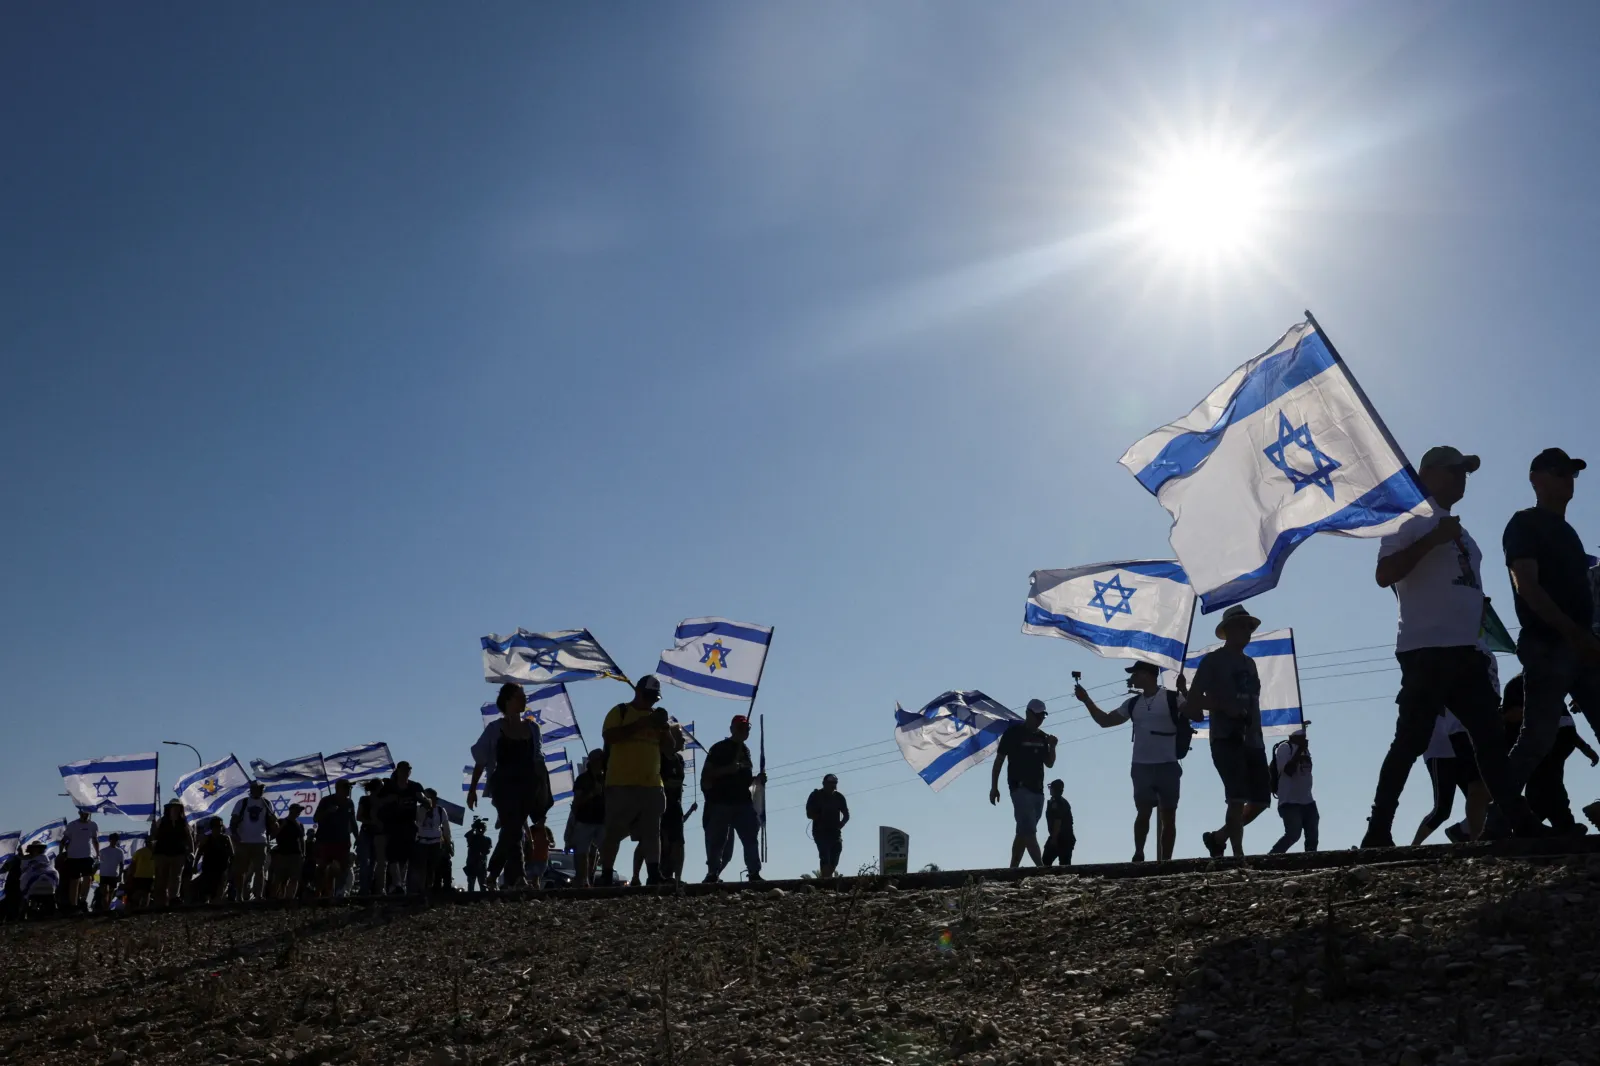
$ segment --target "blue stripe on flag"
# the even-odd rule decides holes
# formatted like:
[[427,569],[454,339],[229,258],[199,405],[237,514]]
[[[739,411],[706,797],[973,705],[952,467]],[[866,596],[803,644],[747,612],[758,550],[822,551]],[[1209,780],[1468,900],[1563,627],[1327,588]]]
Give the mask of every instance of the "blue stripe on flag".
[[963,761],[998,743],[1001,734],[1014,723],[1001,721],[992,724],[966,738],[960,746],[945,752],[917,773],[930,785],[937,781]]
[[59,767],[63,773],[78,776],[89,773],[105,773],[123,771],[151,770],[156,768],[158,760],[152,758],[133,760],[104,762],[91,760]]
[[1376,526],[1405,514],[1422,503],[1425,496],[1410,469],[1402,469],[1349,505],[1309,525],[1285,530],[1279,534],[1262,565],[1201,597],[1202,613],[1210,613],[1243,601],[1275,586],[1288,557],[1300,543],[1319,532],[1332,532]]
[[744,698],[754,698],[756,690],[753,686],[679,668],[661,660],[655,672],[671,677],[685,685],[723,693]]
[[1148,561],[1128,563],[1112,568],[1152,577],[1165,579],[1187,584],[1189,578],[1178,561]]
[[690,624],[678,626],[674,639],[683,640],[710,634],[732,637],[746,641],[766,645],[770,643],[771,633],[726,622]]
[[[1245,653],[1252,658],[1293,655],[1295,651],[1293,637],[1286,637],[1267,640],[1250,641],[1246,646]],[[1198,653],[1189,657],[1184,664],[1187,669],[1196,668],[1207,653]]]
[[520,634],[514,635],[501,642],[494,641],[488,636],[480,638],[482,649],[500,651],[515,647],[535,649],[594,640],[587,630],[580,630],[557,637],[542,634],[534,635],[538,638],[534,641]]
[[1028,625],[1053,627],[1098,646],[1109,647],[1124,647],[1166,656],[1175,662],[1184,652],[1184,642],[1136,630],[1123,630],[1095,625],[1051,613],[1031,602],[1026,605],[1025,621]]
[[1228,428],[1235,422],[1256,413],[1281,396],[1335,365],[1334,360],[1319,332],[1310,332],[1301,338],[1293,349],[1279,353],[1261,362],[1246,377],[1222,414],[1210,429],[1181,434],[1168,441],[1158,456],[1134,476],[1154,495],[1166,481],[1191,474],[1208,458]]
[[1302,707],[1293,707],[1291,708],[1265,709],[1260,712],[1263,728],[1268,727],[1302,723]]
[[529,704],[542,700],[566,694],[566,689],[564,683],[555,683],[526,693],[526,699]]

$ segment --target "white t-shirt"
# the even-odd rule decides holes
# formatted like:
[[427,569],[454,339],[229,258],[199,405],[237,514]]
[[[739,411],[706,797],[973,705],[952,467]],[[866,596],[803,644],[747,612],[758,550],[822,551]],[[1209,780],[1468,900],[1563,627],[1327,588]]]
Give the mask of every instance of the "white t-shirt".
[[1436,721],[1428,747],[1424,754],[1424,759],[1455,758],[1456,754],[1450,738],[1454,734],[1466,732],[1465,728],[1451,712],[1446,710]]
[[[1154,696],[1134,695],[1109,715],[1119,721],[1133,721],[1133,748],[1132,763],[1137,764],[1160,764],[1178,761],[1175,750],[1175,728],[1170,711],[1166,690],[1158,689]],[[1186,706],[1186,700],[1179,696],[1178,706],[1180,710]]]
[[247,797],[239,801],[236,812],[242,812],[233,823],[237,841],[242,844],[265,844],[267,840],[267,816],[272,808],[265,798]]
[[1311,767],[1303,767],[1296,773],[1292,775],[1285,772],[1285,768],[1295,753],[1294,745],[1288,742],[1283,742],[1276,749],[1273,756],[1278,769],[1278,786],[1277,797],[1280,804],[1307,804],[1313,802],[1312,791],[1312,781],[1313,773]]
[[[1436,546],[1426,554],[1407,576],[1393,586],[1399,603],[1399,625],[1395,651],[1402,652],[1420,648],[1477,646],[1483,618],[1483,598],[1481,575],[1482,552],[1464,528],[1458,541]],[[1400,551],[1430,533],[1446,512],[1436,506],[1436,515],[1414,517],[1392,534],[1381,539],[1379,559]]]
[[94,857],[94,845],[97,840],[99,831],[96,823],[92,819],[87,821],[73,820],[67,824],[62,836],[62,843],[67,859],[86,859]]
[[444,827],[449,814],[439,805],[430,810],[420,811],[417,820],[416,842],[420,844],[435,844],[441,842],[444,834]]
[[98,856],[99,873],[102,878],[121,878],[126,864],[126,854],[124,848],[120,844],[103,846]]

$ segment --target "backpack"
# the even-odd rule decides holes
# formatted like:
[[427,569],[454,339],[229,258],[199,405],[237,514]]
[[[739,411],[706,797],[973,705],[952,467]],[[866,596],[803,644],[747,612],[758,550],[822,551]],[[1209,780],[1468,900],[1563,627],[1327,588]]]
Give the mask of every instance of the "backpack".
[[815,789],[809,796],[806,803],[806,814],[807,818],[814,821],[822,815],[819,798],[822,794],[822,789]]
[[1196,731],[1188,716],[1179,709],[1178,702],[1178,694],[1170,688],[1167,692],[1167,700],[1174,727],[1174,753],[1180,761],[1189,754]]
[[1279,764],[1277,758],[1277,752],[1289,741],[1281,741],[1273,747],[1268,766],[1269,776],[1269,787],[1271,794],[1275,796],[1278,794],[1281,778]]

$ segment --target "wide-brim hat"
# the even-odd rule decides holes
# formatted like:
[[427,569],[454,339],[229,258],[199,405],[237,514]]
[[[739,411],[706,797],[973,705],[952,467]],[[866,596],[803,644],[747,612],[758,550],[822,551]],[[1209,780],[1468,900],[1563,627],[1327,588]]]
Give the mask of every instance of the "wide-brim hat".
[[1215,629],[1215,634],[1218,639],[1226,639],[1225,630],[1236,621],[1243,620],[1248,622],[1252,632],[1262,624],[1261,620],[1251,615],[1246,607],[1240,603],[1227,608]]

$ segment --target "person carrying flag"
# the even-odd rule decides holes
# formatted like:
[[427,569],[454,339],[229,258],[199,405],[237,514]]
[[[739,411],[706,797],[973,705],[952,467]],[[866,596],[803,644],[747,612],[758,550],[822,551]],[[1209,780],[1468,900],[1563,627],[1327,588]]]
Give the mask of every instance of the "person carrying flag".
[[1243,858],[1243,829],[1271,804],[1270,780],[1260,710],[1261,679],[1254,660],[1245,650],[1260,623],[1242,604],[1228,607],[1214,632],[1225,644],[1204,656],[1195,671],[1190,698],[1211,720],[1209,742],[1213,763],[1223,784],[1227,812],[1223,827],[1201,836],[1210,857],[1220,859],[1231,842],[1234,858]]
[[757,773],[747,743],[750,732],[749,717],[735,714],[730,722],[730,736],[712,745],[706,755],[701,783],[706,803],[703,821],[708,870],[704,883],[716,883],[731,856],[731,839],[736,834],[743,847],[748,879],[752,882],[762,882],[759,840],[759,820],[751,790],[753,784],[765,783],[766,773]]

